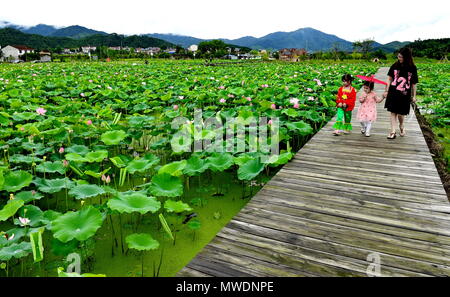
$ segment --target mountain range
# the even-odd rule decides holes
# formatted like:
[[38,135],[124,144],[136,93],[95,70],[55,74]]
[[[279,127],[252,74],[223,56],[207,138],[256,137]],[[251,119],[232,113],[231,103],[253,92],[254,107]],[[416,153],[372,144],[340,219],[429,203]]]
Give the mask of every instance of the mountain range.
[[[278,50],[284,48],[305,48],[308,52],[325,51],[335,48],[344,51],[350,51],[353,49],[352,42],[342,39],[335,35],[328,34],[312,28],[307,27],[290,32],[275,32],[259,38],[251,36],[247,36],[236,39],[230,39],[216,38],[222,40],[226,43],[255,49],[267,49]],[[41,35],[48,37],[65,37],[75,39],[82,39],[92,35],[109,35],[108,33],[87,28],[79,25],[60,28],[53,26],[44,24],[28,27],[17,25],[4,21],[0,21],[0,28],[5,27],[10,27],[19,30],[24,33]],[[193,44],[198,44],[203,41],[208,40],[193,37],[173,34],[164,34],[155,33],[151,34],[144,34],[144,36],[163,40],[172,44],[176,44],[186,48]],[[394,52],[410,42],[399,42],[395,41],[384,45],[376,42],[373,45],[374,49],[381,49],[386,52]]]

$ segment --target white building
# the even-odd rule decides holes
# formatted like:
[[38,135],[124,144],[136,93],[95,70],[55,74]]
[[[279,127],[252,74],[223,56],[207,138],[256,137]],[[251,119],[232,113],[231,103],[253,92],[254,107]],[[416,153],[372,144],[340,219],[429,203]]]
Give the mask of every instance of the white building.
[[95,51],[98,48],[94,46],[83,46],[85,47],[81,47],[83,53],[88,54],[91,52]]
[[8,45],[3,48],[1,48],[2,54],[2,59],[7,60],[19,60],[21,56],[27,53],[34,53],[34,49],[26,46],[20,45],[16,45],[12,46]]
[[188,48],[189,51],[194,52],[198,51],[198,45],[194,45],[196,44],[192,45]]

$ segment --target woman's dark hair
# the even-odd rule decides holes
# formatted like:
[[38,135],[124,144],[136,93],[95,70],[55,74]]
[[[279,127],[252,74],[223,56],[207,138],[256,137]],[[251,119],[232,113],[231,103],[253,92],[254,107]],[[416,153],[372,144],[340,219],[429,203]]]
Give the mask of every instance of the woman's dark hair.
[[350,74],[346,74],[342,76],[342,81],[348,81],[352,82],[354,79]]
[[366,81],[364,81],[363,84],[363,86],[365,86],[369,87],[372,92],[374,88],[374,82]]
[[[406,47],[400,49],[399,54],[401,54],[402,55],[404,60],[403,65],[406,65],[411,67],[415,65],[413,60],[412,51],[410,48]],[[399,62],[396,63],[400,64]]]

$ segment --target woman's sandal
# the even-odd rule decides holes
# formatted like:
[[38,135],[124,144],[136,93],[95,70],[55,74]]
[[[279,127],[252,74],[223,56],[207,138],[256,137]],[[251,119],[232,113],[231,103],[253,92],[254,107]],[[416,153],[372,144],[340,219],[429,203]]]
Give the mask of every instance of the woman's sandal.
[[403,128],[400,128],[400,136],[403,137],[407,134],[406,133],[404,126]]
[[396,132],[391,132],[387,138],[388,139],[395,139],[396,137]]

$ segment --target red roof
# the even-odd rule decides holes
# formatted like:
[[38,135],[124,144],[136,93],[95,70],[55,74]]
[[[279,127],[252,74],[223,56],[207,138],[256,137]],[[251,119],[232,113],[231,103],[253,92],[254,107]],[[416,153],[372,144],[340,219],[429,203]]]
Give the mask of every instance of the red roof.
[[31,48],[27,46],[23,45],[12,45],[12,47],[13,47],[20,50],[34,50],[34,48]]

